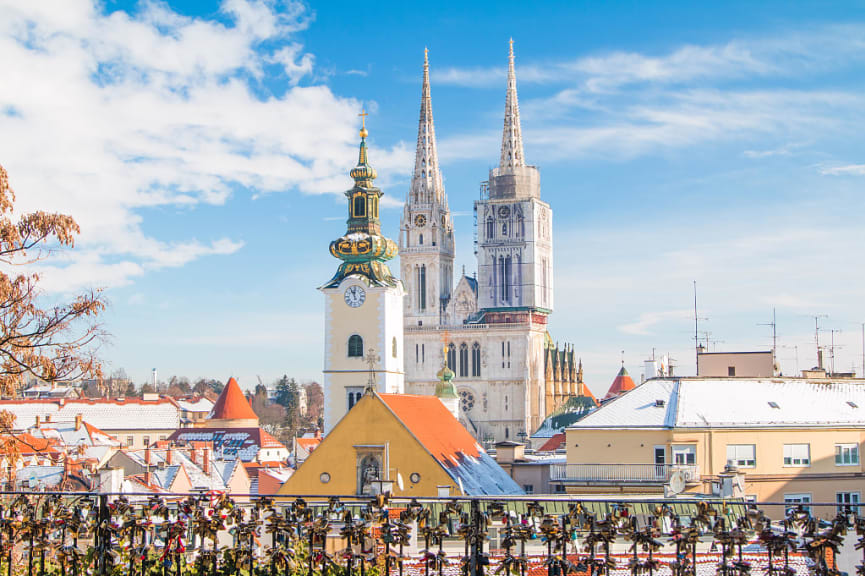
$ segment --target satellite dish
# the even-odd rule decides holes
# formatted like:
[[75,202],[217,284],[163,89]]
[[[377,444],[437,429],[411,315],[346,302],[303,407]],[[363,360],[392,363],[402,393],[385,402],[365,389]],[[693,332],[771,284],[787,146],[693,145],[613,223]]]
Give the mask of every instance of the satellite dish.
[[401,473],[397,472],[397,485],[400,491],[404,491],[404,481],[402,476]]
[[464,496],[465,494],[465,492],[461,478],[458,478],[458,483],[460,490],[461,491]]
[[680,470],[677,470],[672,473],[670,477],[669,484],[670,491],[674,494],[678,494],[684,491],[685,487],[685,480]]

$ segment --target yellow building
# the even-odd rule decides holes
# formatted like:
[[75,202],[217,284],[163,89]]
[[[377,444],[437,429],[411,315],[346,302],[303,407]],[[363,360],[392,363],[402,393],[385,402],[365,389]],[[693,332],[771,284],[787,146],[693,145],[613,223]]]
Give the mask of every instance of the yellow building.
[[[608,403],[567,429],[567,464],[553,466],[551,481],[563,484],[568,493],[669,493],[683,487],[686,493],[718,494],[718,476],[730,461],[744,476],[744,494],[760,502],[859,504],[865,482],[860,453],[865,434],[865,382],[808,381],[804,379],[680,378],[676,379],[652,379]],[[835,515],[836,507],[813,507],[813,512],[826,519]],[[784,506],[766,508],[773,517],[784,516]]]
[[394,496],[436,497],[440,496],[521,494],[522,490],[482,448],[437,397],[399,394],[378,394],[369,388],[281,488],[279,495],[351,495],[374,494],[389,489]]

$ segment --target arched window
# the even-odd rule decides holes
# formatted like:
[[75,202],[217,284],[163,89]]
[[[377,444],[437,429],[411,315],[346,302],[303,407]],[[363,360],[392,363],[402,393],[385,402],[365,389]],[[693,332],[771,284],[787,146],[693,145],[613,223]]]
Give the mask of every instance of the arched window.
[[469,360],[468,347],[464,342],[460,346],[460,351],[459,355],[460,359],[459,368],[459,377],[467,377],[469,373]]
[[392,342],[392,354],[393,358],[397,358],[397,341],[396,337],[393,337]]
[[456,350],[455,345],[451,343],[448,347],[447,354],[447,363],[448,367],[451,371],[456,372]]
[[505,427],[505,439],[508,439],[509,437],[509,428],[507,427]]
[[366,207],[365,198],[362,194],[358,194],[360,195],[355,196],[353,202],[353,210],[355,218],[364,217],[366,216]]
[[477,342],[475,342],[472,347],[472,377],[481,377],[481,355],[480,344]]
[[424,241],[423,234],[420,234],[419,237],[419,245],[423,245]]
[[486,232],[487,239],[492,239],[494,235],[494,222],[492,218],[488,218],[486,225],[487,233]]
[[348,344],[348,357],[357,357],[359,358],[363,356],[363,338],[359,335],[355,334],[349,337]]
[[507,235],[507,223],[503,223],[502,226],[502,235],[505,236]]

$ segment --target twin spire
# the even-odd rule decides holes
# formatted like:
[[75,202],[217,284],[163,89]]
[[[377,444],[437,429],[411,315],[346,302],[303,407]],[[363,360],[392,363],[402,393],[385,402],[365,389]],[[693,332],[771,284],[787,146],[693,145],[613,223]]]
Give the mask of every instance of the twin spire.
[[[428,50],[424,49],[424,60],[422,91],[415,165],[411,186],[411,200],[421,203],[434,202],[447,202],[438,160],[430,90]],[[513,39],[509,43],[509,62],[500,165],[500,171],[511,171],[515,168],[525,166],[517,93],[514,62]]]
[[500,166],[500,171],[508,171],[525,165],[524,159],[516,84],[514,64],[513,39],[509,43],[509,62],[504,120]]
[[424,49],[423,82],[415,166],[411,184],[411,199],[415,202],[423,203],[440,202],[446,201],[437,153],[435,132],[432,109],[429,76],[428,50]]

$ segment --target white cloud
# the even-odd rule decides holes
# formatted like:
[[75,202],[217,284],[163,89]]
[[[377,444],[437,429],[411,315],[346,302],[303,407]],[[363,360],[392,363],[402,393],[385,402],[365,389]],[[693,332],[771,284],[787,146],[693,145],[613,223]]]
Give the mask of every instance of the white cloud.
[[670,310],[666,311],[642,313],[636,321],[619,326],[619,330],[627,334],[636,335],[647,335],[651,334],[650,329],[663,322],[669,319],[674,319],[679,320],[686,318],[693,317],[693,311],[689,310]]
[[865,175],[865,164],[852,164],[848,165],[844,165],[822,168],[819,172],[824,175],[831,175],[835,176],[842,175],[856,175],[858,176]]
[[[46,209],[73,214],[83,229],[74,254],[42,264],[47,289],[66,290],[86,284],[109,286],[129,283],[149,270],[183,265],[204,256],[229,254],[243,247],[237,238],[184,239],[175,232],[158,239],[144,229],[145,209],[174,206],[190,209],[199,204],[222,204],[238,187],[253,188],[259,193],[299,190],[305,193],[342,193],[356,150],[356,115],[361,103],[335,95],[324,85],[297,85],[314,74],[314,59],[292,35],[306,27],[311,17],[300,2],[225,0],[220,9],[229,22],[180,15],[161,2],[145,2],[135,14],[117,10],[106,15],[95,0],[61,0],[26,3],[0,0],[0,54],[4,54],[4,79],[0,86],[0,160],[10,173],[22,210]],[[280,64],[291,87],[283,93],[261,96],[260,78],[265,65]],[[375,149],[376,164],[385,182],[406,165],[404,145],[395,150]]]

